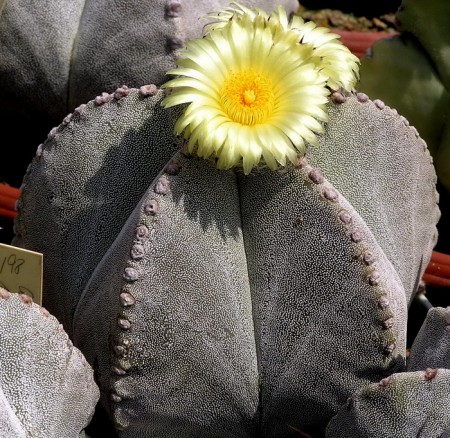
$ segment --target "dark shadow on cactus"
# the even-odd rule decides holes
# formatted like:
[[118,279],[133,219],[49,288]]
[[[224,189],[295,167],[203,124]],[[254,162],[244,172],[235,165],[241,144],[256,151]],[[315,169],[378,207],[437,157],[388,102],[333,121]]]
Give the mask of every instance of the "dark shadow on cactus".
[[429,309],[433,306],[424,294],[425,293],[418,293],[414,298],[408,310],[407,333],[407,348],[411,347],[427,315]]
[[307,434],[296,428],[290,425],[288,425],[288,428],[294,431],[298,435],[299,435],[304,438],[314,438],[311,435]]
[[[202,172],[202,184],[210,187],[211,191],[216,190],[217,180],[225,181],[226,187],[229,187],[228,193],[230,198],[236,200],[236,209],[232,211],[226,216],[222,214],[218,215],[217,212],[222,210],[217,208],[217,205],[205,203],[201,198],[201,192],[197,190],[198,182],[198,178],[195,173],[187,176],[186,181],[184,185],[175,185],[171,190],[171,194],[176,204],[183,203],[184,211],[187,217],[191,220],[200,223],[203,231],[210,227],[216,227],[219,231],[221,236],[224,240],[230,237],[236,238],[240,233],[235,224],[235,217],[239,217],[239,196],[236,175],[232,170],[219,170],[215,168],[214,164],[197,157],[191,157],[188,159],[197,160],[199,167],[211,167],[210,171],[206,172]],[[233,218],[233,220],[227,220],[227,218]],[[179,171],[183,172],[183,168]]]
[[93,418],[91,422],[85,430],[90,438],[103,438],[107,437],[110,438],[119,438],[113,426],[111,421],[101,403],[98,403],[96,407],[95,412]]
[[[434,249],[443,253],[450,254],[450,192],[445,189],[442,184],[438,178],[437,189],[440,195],[440,199],[439,204],[441,212],[441,217],[437,225],[437,227],[439,234],[439,238],[435,248]],[[435,305],[442,305],[436,303]],[[450,301],[447,302],[450,304]]]
[[[152,101],[133,92],[132,96],[122,101],[114,100],[100,107],[91,103],[72,116],[68,124],[60,126],[55,137],[44,144],[48,173],[42,180],[41,189],[47,193],[46,206],[55,220],[46,223],[47,235],[59,240],[56,251],[55,260],[61,268],[73,256],[81,263],[68,277],[63,268],[50,276],[44,273],[44,289],[52,291],[58,289],[58,282],[70,284],[71,293],[70,304],[56,305],[49,292],[43,304],[60,319],[70,336],[72,330],[69,323],[76,306],[79,296],[91,274],[122,228],[127,219],[138,203],[144,192],[174,153],[181,147],[173,133],[173,118],[167,116],[167,111],[156,105],[152,106]],[[39,159],[35,159],[31,172],[35,175],[46,171],[42,169]],[[91,138],[78,134],[81,127],[95,131]],[[51,263],[48,257],[44,269],[52,270]],[[162,118],[161,123],[155,125],[153,120]],[[134,105],[137,109],[135,113],[128,107]],[[67,248],[71,248],[63,258],[62,254]],[[61,158],[66,150],[69,158]],[[62,183],[53,185],[53,178]],[[92,160],[83,159],[91,153]],[[42,211],[42,205],[36,205],[36,209]],[[93,122],[93,113],[98,119]],[[160,147],[163,140],[165,147]],[[178,108],[172,113],[177,114]]]
[[[28,88],[21,89],[18,96],[15,84],[17,74],[25,76],[34,71],[41,71],[40,67],[34,62],[37,58],[33,56],[34,50],[29,39],[23,36],[30,30],[25,29],[16,29],[17,46],[21,46],[22,52],[30,54],[27,67],[24,71],[18,71],[13,74],[2,74],[0,78],[0,87],[2,91],[2,100],[0,112],[1,127],[13,133],[14,142],[8,149],[8,159],[0,160],[0,178],[16,187],[20,186],[28,165],[31,161],[40,142],[44,141],[52,127],[58,125],[63,117],[67,114],[67,102],[64,101],[64,97],[57,94],[59,90],[53,90],[53,84],[48,80],[44,83],[47,78],[43,74],[40,78],[39,91],[35,91],[36,84],[31,82]],[[47,99],[37,99],[36,94],[44,93]],[[42,63],[47,61],[38,58]]]

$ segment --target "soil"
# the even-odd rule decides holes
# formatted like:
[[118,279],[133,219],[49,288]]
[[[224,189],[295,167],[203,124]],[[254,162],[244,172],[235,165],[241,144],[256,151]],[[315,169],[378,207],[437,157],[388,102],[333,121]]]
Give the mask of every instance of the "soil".
[[313,21],[319,26],[348,31],[373,32],[397,33],[396,25],[395,12],[390,12],[377,16],[358,16],[354,14],[335,9],[311,9],[300,4],[297,14],[302,17],[305,21]]

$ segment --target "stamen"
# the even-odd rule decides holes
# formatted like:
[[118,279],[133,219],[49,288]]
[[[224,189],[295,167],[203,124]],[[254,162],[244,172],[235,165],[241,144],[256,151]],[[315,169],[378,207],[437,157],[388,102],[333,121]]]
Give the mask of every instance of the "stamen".
[[263,123],[272,115],[275,107],[275,99],[272,81],[269,77],[252,69],[248,69],[235,73],[231,73],[222,86],[220,94],[220,103],[225,113],[235,122],[246,125],[251,125]]
[[249,90],[245,90],[243,96],[243,100],[245,105],[249,106],[254,103],[256,99],[256,95],[254,90],[252,89],[247,89]]

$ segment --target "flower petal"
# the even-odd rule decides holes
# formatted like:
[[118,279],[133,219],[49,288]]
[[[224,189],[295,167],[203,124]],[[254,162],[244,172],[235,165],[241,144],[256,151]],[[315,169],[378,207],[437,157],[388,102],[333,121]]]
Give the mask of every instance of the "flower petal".
[[186,105],[182,115],[175,124],[175,132],[187,139],[188,150],[204,158],[215,158],[218,168],[228,169],[241,164],[246,175],[262,161],[273,170],[279,165],[285,165],[287,161],[296,162],[298,154],[304,153],[307,144],[317,145],[317,134],[323,132],[323,125],[327,120],[327,106],[330,89],[342,87],[352,89],[358,74],[358,61],[329,29],[321,28],[296,16],[289,19],[285,11],[280,7],[270,14],[258,8],[250,8],[233,1],[229,7],[208,16],[214,21],[204,27],[204,37],[187,42],[175,69],[166,73],[175,77],[162,86],[171,89],[171,93],[161,103],[166,107],[182,104]]

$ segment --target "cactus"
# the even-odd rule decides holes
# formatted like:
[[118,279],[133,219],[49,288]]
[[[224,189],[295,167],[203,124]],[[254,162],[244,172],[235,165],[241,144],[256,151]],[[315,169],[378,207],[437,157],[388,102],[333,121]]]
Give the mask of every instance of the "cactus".
[[245,176],[238,170],[217,170],[210,162],[178,152],[183,143],[172,132],[179,109],[162,110],[160,103],[165,94],[151,85],[138,89],[121,88],[111,95],[101,95],[64,120],[38,149],[24,181],[14,244],[45,253],[45,305],[61,320],[76,344],[96,370],[102,402],[123,438],[150,434],[157,436],[288,436],[293,427],[318,437],[351,393],[404,369],[407,308],[430,257],[436,238],[435,225],[439,217],[434,170],[425,144],[406,120],[380,101],[372,101],[362,93],[333,92],[328,103],[329,120],[316,148],[310,147],[299,165],[276,172],[261,168]]
[[[415,422],[426,399],[423,375],[431,377],[434,393],[448,397],[448,371],[414,371],[406,368],[406,327],[408,310],[437,240],[436,224],[440,215],[437,204],[436,175],[427,146],[407,120],[380,100],[372,100],[364,93],[339,89],[343,77],[353,77],[353,66],[347,69],[347,56],[335,43],[323,44],[330,36],[297,21],[290,22],[280,9],[271,16],[242,8],[228,20],[229,9],[206,30],[205,38],[190,46],[193,52],[204,54],[205,44],[217,43],[209,62],[224,48],[224,34],[233,38],[260,32],[271,49],[272,39],[308,60],[289,59],[287,80],[274,83],[281,100],[258,106],[261,126],[250,133],[245,113],[241,129],[232,124],[225,151],[218,142],[215,157],[206,140],[195,149],[195,139],[219,127],[223,111],[217,104],[211,125],[202,125],[194,104],[183,111],[169,105],[187,102],[195,76],[170,81],[171,93],[152,85],[105,92],[77,108],[40,144],[23,180],[13,244],[44,253],[44,304],[58,319],[94,369],[101,402],[120,437],[286,437],[298,433],[321,437],[331,430],[354,431],[376,428],[370,408],[341,413],[350,395],[362,406],[367,392],[373,395],[375,407],[383,399],[382,413],[393,433],[406,421],[408,433],[419,435],[422,425]],[[250,85],[243,92],[245,105],[252,105],[260,88],[273,86],[272,77],[265,81],[260,70],[243,69],[243,77]],[[285,137],[275,130],[280,103],[299,112],[285,112],[291,124]],[[214,81],[197,71],[207,80],[198,112],[204,117],[206,100],[218,95]],[[297,96],[307,104],[286,97],[286,91],[297,93],[293,73],[310,81]],[[450,426],[446,403],[440,403],[431,414],[441,416],[440,433]],[[387,377],[397,383],[380,397],[377,383]],[[405,405],[406,392],[418,394],[418,402]],[[422,335],[415,348],[419,357],[425,346]],[[197,60],[181,62],[183,75]],[[298,41],[315,40],[316,46],[299,47]],[[234,93],[236,83],[234,73],[226,84]],[[235,147],[242,151],[242,167],[236,159]],[[273,140],[284,142],[282,154]],[[265,161],[259,162],[261,141]],[[237,59],[243,62],[239,43]],[[221,75],[221,61],[214,72]],[[185,141],[176,134],[184,130]]]
[[450,320],[449,315],[450,311],[450,307],[445,308],[436,307],[429,310],[423,324],[414,341],[408,363],[409,370],[413,371],[424,370],[428,368],[450,368],[449,335],[448,328],[450,324]]
[[447,49],[450,39],[449,29],[450,5],[446,0],[435,0],[431,3],[423,0],[403,0],[396,16],[400,34],[375,43],[361,62],[361,80],[357,88],[374,97],[378,97],[395,108],[415,126],[427,143],[434,160],[438,177],[446,190],[450,192],[450,127],[448,122],[450,107],[450,60]]
[[[162,0],[128,1],[126,7],[120,2],[97,1],[92,3],[84,0],[48,0],[36,2],[31,0],[10,1],[0,2],[0,91],[2,95],[0,106],[0,129],[12,129],[16,134],[15,144],[21,146],[10,149],[10,159],[1,161],[0,176],[11,184],[18,186],[37,145],[50,129],[81,104],[95,97],[100,90],[111,92],[123,84],[138,86],[147,83],[162,84],[165,80],[165,72],[174,66],[175,59],[185,40],[200,36],[208,13],[227,5],[229,1]],[[259,0],[259,6],[270,9],[280,2],[288,12],[294,12],[298,6],[297,0]]]
[[389,438],[393,437],[404,438],[416,436],[431,437],[443,437],[450,425],[450,412],[448,408],[450,392],[450,369],[433,369],[429,368],[424,371],[410,372],[395,374],[369,386],[365,387],[356,393],[330,422],[327,428],[327,437],[340,438]]
[[45,309],[32,302],[29,296],[18,294],[11,294],[0,287],[0,362],[1,366],[0,381],[0,435],[9,438],[24,438],[32,436],[38,438],[58,437],[79,438],[83,430],[88,424],[94,413],[94,409],[99,397],[99,390],[94,382],[92,370],[79,350],[73,345],[57,320]]
[[[67,116],[59,127],[51,131],[45,143],[48,147],[39,146],[36,159],[46,164],[37,171],[42,172],[43,195],[46,200],[41,206],[38,214],[27,209],[23,213],[21,220],[35,223],[36,227],[28,237],[28,225],[18,226],[14,244],[20,245],[20,234],[25,235],[25,245],[43,249],[48,243],[53,247],[45,250],[45,264],[49,269],[44,288],[47,299],[46,307],[57,316],[69,334],[72,334],[72,317],[84,287],[93,271],[117,235],[145,189],[157,175],[161,168],[180,147],[180,142],[172,134],[173,126],[170,120],[180,114],[178,110],[169,110],[169,117],[150,95],[155,93],[155,87],[145,87],[139,92],[121,88],[112,95],[99,96],[87,105],[83,105]],[[127,181],[124,175],[133,175],[132,180],[142,181],[143,185]],[[98,159],[86,161],[87,156],[94,150]],[[107,193],[102,190],[107,180],[112,190]],[[121,167],[112,173],[109,168],[119,162]],[[64,182],[62,186],[52,183],[53,179]],[[58,291],[63,284],[66,289],[64,295]],[[40,217],[45,218],[42,223],[38,223]],[[92,135],[86,135],[86,131],[92,131]],[[74,196],[67,197],[69,190]],[[19,200],[18,208],[25,199]],[[38,228],[43,232],[35,234]],[[73,259],[80,260],[74,265]],[[81,148],[69,146],[76,144]]]

